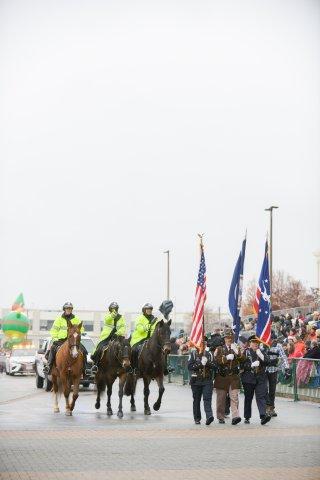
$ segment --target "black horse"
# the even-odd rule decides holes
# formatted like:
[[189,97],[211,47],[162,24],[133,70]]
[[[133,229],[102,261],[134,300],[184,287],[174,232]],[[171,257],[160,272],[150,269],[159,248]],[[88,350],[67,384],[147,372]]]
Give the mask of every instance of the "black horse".
[[138,377],[139,378],[143,378],[144,386],[144,415],[150,415],[151,413],[148,401],[150,391],[149,387],[151,380],[156,380],[158,385],[159,391],[158,398],[152,408],[157,411],[160,409],[162,397],[165,390],[163,385],[164,371],[166,364],[166,358],[170,351],[171,346],[170,341],[170,332],[171,319],[167,322],[160,320],[156,326],[153,335],[143,344],[138,360],[138,375],[132,373],[128,374],[125,386],[125,395],[131,396],[131,411],[136,411],[134,396]]
[[122,402],[124,386],[126,381],[127,373],[130,367],[131,348],[129,342],[122,337],[117,337],[109,343],[102,355],[99,365],[99,369],[96,374],[97,396],[95,406],[96,410],[100,408],[100,396],[102,392],[104,392],[107,386],[107,414],[112,416],[113,412],[111,406],[112,385],[118,376],[119,378],[119,405],[117,414],[119,418],[123,418]]

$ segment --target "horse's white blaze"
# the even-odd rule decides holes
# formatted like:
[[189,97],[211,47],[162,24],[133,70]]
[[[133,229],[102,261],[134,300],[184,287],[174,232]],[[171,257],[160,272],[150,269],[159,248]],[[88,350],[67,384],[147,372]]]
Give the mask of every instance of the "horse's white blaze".
[[76,348],[76,346],[72,346],[71,353],[72,357],[75,358],[78,356],[77,346]]
[[75,331],[73,335],[75,339],[78,337],[78,333],[76,332]]

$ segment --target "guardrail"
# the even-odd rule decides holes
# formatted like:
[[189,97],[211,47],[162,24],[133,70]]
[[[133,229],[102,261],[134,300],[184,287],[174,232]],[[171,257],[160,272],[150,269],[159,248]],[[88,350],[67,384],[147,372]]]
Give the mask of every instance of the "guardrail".
[[[320,402],[320,360],[308,359],[290,359],[290,375],[287,379],[280,371],[278,377],[278,382],[276,391],[277,395],[291,397],[294,401],[305,400]],[[189,372],[187,367],[188,361],[188,355],[169,355],[169,365],[173,370],[168,376],[168,383],[179,383],[185,386],[189,381]]]

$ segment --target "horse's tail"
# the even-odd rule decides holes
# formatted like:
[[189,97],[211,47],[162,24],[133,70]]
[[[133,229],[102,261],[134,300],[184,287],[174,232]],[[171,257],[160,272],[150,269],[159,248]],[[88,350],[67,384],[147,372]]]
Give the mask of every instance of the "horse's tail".
[[126,396],[130,396],[135,394],[136,383],[135,376],[134,377],[133,373],[128,373],[126,378],[126,382],[124,388],[124,393]]

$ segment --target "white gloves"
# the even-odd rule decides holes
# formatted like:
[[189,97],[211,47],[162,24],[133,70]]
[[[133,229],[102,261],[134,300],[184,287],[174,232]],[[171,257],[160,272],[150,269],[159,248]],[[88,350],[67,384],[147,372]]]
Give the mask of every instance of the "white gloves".
[[229,360],[234,360],[234,354],[231,353],[231,354],[226,355],[226,359]]
[[231,348],[236,355],[239,353],[239,348],[237,344],[236,343],[232,343],[231,346]]
[[254,367],[259,367],[260,363],[260,362],[261,361],[257,360],[253,362],[252,362],[251,366]]
[[256,352],[259,358],[263,361],[264,361],[264,356],[260,349],[257,349]]
[[201,363],[204,367],[206,365],[208,360],[206,356],[202,356],[201,361]]

